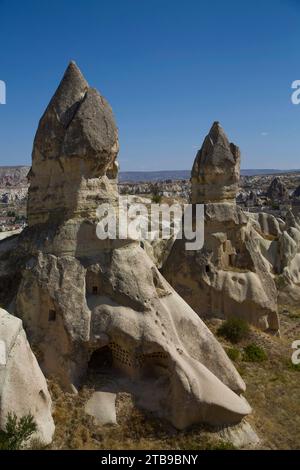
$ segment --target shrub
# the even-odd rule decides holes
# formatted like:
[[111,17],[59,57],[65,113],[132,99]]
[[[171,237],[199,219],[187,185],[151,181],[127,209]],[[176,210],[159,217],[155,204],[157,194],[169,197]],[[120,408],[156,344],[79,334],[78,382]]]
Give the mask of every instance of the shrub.
[[162,195],[159,184],[157,183],[153,184],[151,184],[150,188],[152,195],[152,202],[158,204],[161,202],[162,196]]
[[226,349],[226,352],[229,358],[233,361],[234,361],[238,360],[240,355],[240,351],[236,348],[228,348],[230,349]]
[[219,328],[217,332],[218,335],[222,336],[233,343],[237,343],[247,337],[249,333],[249,327],[248,323],[244,320],[239,318],[230,318],[223,323]]
[[220,451],[229,450],[236,450],[236,447],[230,442],[221,440],[214,443],[210,443],[206,448],[206,450],[213,450],[217,451],[222,450]]
[[264,349],[253,343],[250,344],[244,348],[243,360],[245,361],[252,362],[261,362],[266,360],[267,359],[267,355]]
[[160,194],[153,194],[152,197],[152,202],[158,204],[160,203],[162,199],[162,195]]
[[29,414],[18,419],[15,414],[9,413],[7,419],[6,427],[4,431],[0,431],[0,450],[18,450],[24,447],[32,435],[37,430],[37,426],[32,415]]
[[274,279],[276,286],[277,289],[280,290],[284,289],[287,285],[287,281],[284,275],[280,274],[282,275],[276,275]]
[[7,214],[8,217],[15,217],[16,215],[17,214],[13,211],[8,211]]
[[292,371],[296,371],[300,372],[300,364],[295,364],[290,361],[288,361],[288,369],[290,369]]

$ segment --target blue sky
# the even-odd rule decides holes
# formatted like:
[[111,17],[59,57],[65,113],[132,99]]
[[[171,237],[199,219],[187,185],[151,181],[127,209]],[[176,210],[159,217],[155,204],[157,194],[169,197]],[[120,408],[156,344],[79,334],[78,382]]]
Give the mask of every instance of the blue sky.
[[7,83],[7,105],[0,105],[0,165],[30,164],[32,144],[38,121],[57,86],[69,61],[75,59],[91,86],[98,88],[111,104],[119,127],[121,147],[119,157],[122,170],[189,169],[206,133],[215,119],[220,121],[230,139],[242,148],[242,168],[300,168],[300,105],[296,106],[291,103],[291,83],[300,78],[300,0],[265,0],[248,2],[235,0],[113,0],[59,0],[27,1],[0,0],[0,79]]

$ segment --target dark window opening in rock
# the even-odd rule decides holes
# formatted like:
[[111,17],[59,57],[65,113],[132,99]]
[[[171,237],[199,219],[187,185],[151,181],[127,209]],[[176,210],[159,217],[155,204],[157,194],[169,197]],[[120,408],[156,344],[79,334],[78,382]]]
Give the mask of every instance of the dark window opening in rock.
[[141,241],[140,244],[141,248],[144,249],[144,242]]
[[92,291],[95,296],[98,292],[98,287],[97,286],[93,286]]
[[56,321],[56,311],[52,309],[50,310],[49,311],[48,321],[50,322],[52,322]]
[[167,355],[161,352],[157,352],[152,354],[147,355],[143,355],[140,359],[141,369],[141,376],[145,378],[157,378],[163,375],[168,374],[168,359]]
[[43,390],[40,390],[39,395],[42,399],[42,400],[46,402],[47,400],[47,398]]
[[89,368],[94,370],[112,367],[113,363],[113,357],[112,352],[109,346],[105,346],[93,352],[90,358],[89,363]]
[[210,266],[208,265],[206,265],[205,268],[206,273],[209,273],[210,271]]

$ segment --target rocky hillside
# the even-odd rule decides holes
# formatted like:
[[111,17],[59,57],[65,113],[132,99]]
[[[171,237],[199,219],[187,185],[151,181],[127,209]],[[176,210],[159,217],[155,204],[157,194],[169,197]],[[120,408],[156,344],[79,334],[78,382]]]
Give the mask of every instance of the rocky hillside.
[[27,175],[30,168],[29,166],[16,166],[10,167],[6,166],[2,166],[0,169],[0,188],[6,187],[27,186]]

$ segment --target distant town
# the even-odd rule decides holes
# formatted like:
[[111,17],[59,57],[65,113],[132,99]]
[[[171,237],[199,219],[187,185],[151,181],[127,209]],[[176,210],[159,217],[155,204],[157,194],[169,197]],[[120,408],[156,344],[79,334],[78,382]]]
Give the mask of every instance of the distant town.
[[[284,219],[289,208],[297,215],[300,211],[300,170],[253,170],[241,170],[240,189],[237,195],[237,204],[250,212],[267,212]],[[119,176],[119,190],[121,195],[132,195],[149,198],[155,201],[188,203],[190,199],[190,172],[186,170],[169,171],[129,172],[121,172]],[[0,232],[21,231],[26,225],[26,210],[28,186],[27,176],[30,168],[26,166],[18,166],[14,167],[0,167]]]

